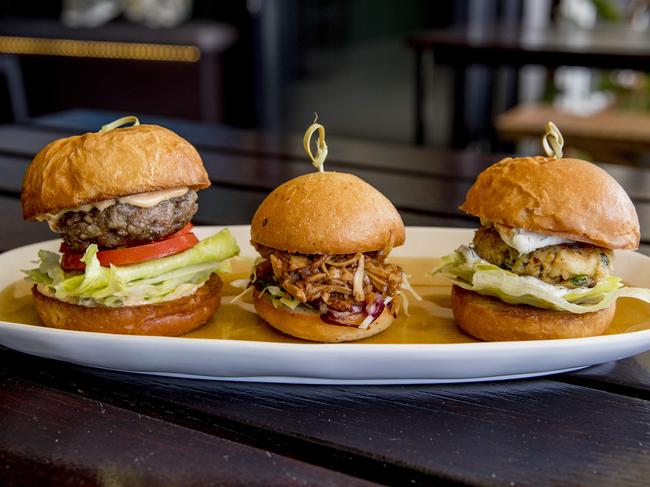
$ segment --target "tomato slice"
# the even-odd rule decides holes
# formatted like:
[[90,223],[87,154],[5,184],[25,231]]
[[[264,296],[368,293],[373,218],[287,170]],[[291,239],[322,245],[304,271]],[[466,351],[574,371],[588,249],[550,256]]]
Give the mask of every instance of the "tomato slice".
[[106,267],[111,264],[116,265],[127,265],[164,257],[178,253],[193,247],[198,241],[197,237],[192,233],[188,233],[163,240],[142,245],[118,249],[101,251],[97,253],[97,257],[101,265]]
[[[193,225],[191,223],[187,223],[184,227],[177,231],[158,240],[152,241],[155,242],[162,241],[176,237],[182,235],[190,233],[193,229]],[[78,254],[78,251],[69,247],[64,241],[60,245],[59,251],[65,254]],[[84,255],[81,252],[80,255]]]
[[188,222],[185,226],[176,232],[166,237],[164,237],[164,239],[171,238],[189,233],[193,230],[193,224],[189,223]]
[[68,253],[64,253],[62,259],[61,266],[64,271],[83,270],[85,269],[85,264],[80,260],[83,254],[77,253],[72,254]]
[[[163,240],[150,242],[151,243],[124,248],[99,251],[96,255],[101,265],[107,267],[112,264],[117,266],[133,264],[164,257],[178,253],[193,247],[198,241],[197,237],[190,232],[192,228],[190,224],[190,228],[186,230],[187,226]],[[67,271],[74,270],[85,270],[85,264],[80,260],[83,254],[74,252],[66,252],[62,249],[67,248],[64,244],[60,247],[64,253],[61,265],[63,269]]]

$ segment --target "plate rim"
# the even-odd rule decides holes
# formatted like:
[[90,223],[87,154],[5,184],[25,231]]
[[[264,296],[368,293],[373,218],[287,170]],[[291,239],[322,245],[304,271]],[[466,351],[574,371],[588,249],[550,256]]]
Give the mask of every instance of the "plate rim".
[[92,337],[103,337],[97,339],[134,342],[134,341],[154,341],[167,342],[174,341],[189,343],[185,346],[210,343],[217,347],[229,343],[253,345],[265,348],[309,348],[309,350],[328,349],[334,347],[347,348],[374,349],[391,348],[389,349],[412,348],[424,349],[432,348],[439,352],[450,347],[457,349],[485,347],[510,349],[520,347],[523,343],[529,348],[547,348],[550,343],[557,347],[564,345],[568,347],[581,343],[583,344],[605,342],[622,341],[630,337],[650,337],[650,329],[615,334],[563,339],[526,340],[512,341],[482,341],[463,343],[414,343],[410,344],[370,343],[327,343],[315,342],[295,343],[215,338],[186,338],[179,336],[135,335],[60,329],[42,326],[0,321],[0,329],[17,328],[28,329],[30,333],[69,335]]

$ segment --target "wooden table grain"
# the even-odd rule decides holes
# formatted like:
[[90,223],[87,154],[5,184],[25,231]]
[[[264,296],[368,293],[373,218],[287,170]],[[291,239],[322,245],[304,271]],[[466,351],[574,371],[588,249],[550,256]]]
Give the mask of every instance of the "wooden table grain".
[[[647,485],[650,471],[650,353],[573,373],[528,380],[472,384],[379,386],[319,386],[235,383],[176,379],[112,372],[48,360],[0,348],[0,485],[282,485],[459,484],[480,485]],[[394,201],[407,224],[471,227],[477,223],[456,209],[474,177],[500,155],[442,152],[329,136],[329,169],[353,172],[370,181]],[[245,224],[269,190],[289,178],[311,170],[301,148],[301,136],[277,136],[169,119],[142,117],[143,122],[160,123],[177,131],[198,147],[214,185],[200,194],[200,210],[196,219],[200,224]],[[20,125],[0,126],[0,208],[3,216],[0,249],[5,249],[53,237],[46,224],[23,223],[18,202],[23,171],[38,150],[53,139],[95,129],[122,114],[79,110],[51,115]],[[630,192],[641,217],[644,245],[650,244],[649,169],[602,165]]]

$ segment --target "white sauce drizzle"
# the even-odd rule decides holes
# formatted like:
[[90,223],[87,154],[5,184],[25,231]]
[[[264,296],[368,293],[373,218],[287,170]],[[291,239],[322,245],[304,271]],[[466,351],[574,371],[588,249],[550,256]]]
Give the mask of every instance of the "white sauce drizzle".
[[189,187],[161,190],[129,195],[115,199],[111,199],[85,204],[75,208],[69,208],[63,209],[56,213],[48,213],[36,216],[36,221],[47,221],[52,230],[56,231],[56,224],[63,214],[70,212],[88,212],[96,208],[101,211],[118,203],[123,203],[142,208],[150,208],[155,206],[163,201],[185,195],[189,190]]
[[504,242],[509,246],[517,250],[520,255],[527,254],[538,249],[554,245],[575,243],[574,241],[551,235],[547,235],[533,232],[519,228],[515,228],[499,224],[494,222],[494,227],[497,231]]

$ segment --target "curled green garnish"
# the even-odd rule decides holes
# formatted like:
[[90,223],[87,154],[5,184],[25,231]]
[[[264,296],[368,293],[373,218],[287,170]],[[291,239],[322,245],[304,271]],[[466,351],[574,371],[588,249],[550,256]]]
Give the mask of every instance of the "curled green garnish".
[[[324,170],[323,166],[328,153],[328,148],[325,142],[325,128],[321,125],[317,123],[318,116],[317,115],[312,125],[307,130],[303,139],[303,144],[304,148],[311,160],[313,165],[322,173]],[[317,130],[318,132],[317,151],[315,155],[312,153],[310,141],[312,136]]]
[[103,125],[100,131],[102,133],[108,132],[123,125],[130,123],[133,123],[133,126],[137,126],[140,125],[139,119],[134,116],[126,116],[112,122],[108,124]]
[[546,131],[543,137],[542,142],[543,147],[548,157],[561,158],[563,157],[563,151],[562,151],[564,140],[562,135],[558,128],[553,122],[549,121],[546,125]]
[[571,283],[575,286],[579,287],[583,287],[588,285],[589,281],[588,277],[585,275],[577,275],[571,279]]

